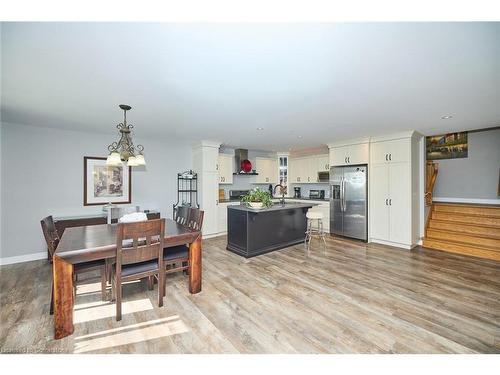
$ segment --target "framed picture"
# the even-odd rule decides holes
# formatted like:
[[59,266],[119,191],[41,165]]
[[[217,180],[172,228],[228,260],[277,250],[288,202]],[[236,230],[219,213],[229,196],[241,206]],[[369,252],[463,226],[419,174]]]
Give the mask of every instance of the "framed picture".
[[434,136],[430,136],[426,137],[426,148],[427,160],[453,159],[456,158],[468,158],[468,136],[467,132],[459,132],[457,133],[452,133]]
[[86,157],[84,159],[84,206],[99,205],[103,205],[110,202],[114,204],[124,204],[131,203],[131,167],[127,167],[123,165],[117,166],[107,166],[105,157]]

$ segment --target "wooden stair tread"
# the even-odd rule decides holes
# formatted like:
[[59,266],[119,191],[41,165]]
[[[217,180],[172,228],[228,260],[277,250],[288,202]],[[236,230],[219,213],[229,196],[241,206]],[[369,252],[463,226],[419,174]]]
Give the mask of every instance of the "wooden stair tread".
[[435,206],[447,206],[468,207],[487,208],[496,209],[500,209],[500,203],[499,205],[485,204],[481,204],[473,203],[475,204],[469,203],[465,203],[437,202],[433,202],[434,207]]
[[448,240],[443,240],[425,237],[424,240],[439,242],[445,243],[451,245],[455,245],[467,247],[475,248],[483,250],[488,250],[500,253],[500,248],[493,246],[471,244],[453,240],[454,241]]
[[[468,243],[470,242],[465,242],[459,239],[437,238],[430,236],[426,235],[425,239],[427,239],[444,242],[448,243],[453,244],[463,245],[473,247],[484,248],[488,250],[496,251],[500,252],[500,246],[496,245],[479,244],[473,243],[475,244]],[[465,237],[477,237],[475,236],[465,235]],[[457,237],[461,237],[461,233],[460,235],[459,233]],[[442,231],[440,232],[447,233],[443,231]],[[480,237],[482,238],[486,238],[486,237]],[[491,239],[493,238],[487,238],[487,239]],[[499,240],[497,239],[493,239],[494,240]]]
[[462,215],[452,214],[440,212],[433,212],[431,218],[432,219],[452,222],[455,223],[466,223],[468,224],[482,226],[482,225],[500,228],[500,217],[490,217],[482,216],[474,215],[476,216],[468,215]]
[[493,235],[486,234],[480,233],[479,234],[473,233],[467,233],[448,230],[444,230],[437,228],[427,228],[427,231],[438,232],[438,234],[442,234],[446,236],[453,235],[453,236],[462,237],[470,237],[483,239],[487,239],[495,241],[500,241],[500,235],[497,236]]
[[488,228],[500,230],[500,227],[498,226],[486,224],[479,224],[475,223],[471,224],[465,222],[461,222],[453,221],[449,220],[435,219],[431,217],[429,221],[429,223],[433,221],[436,222],[457,225],[462,225],[467,224],[467,226],[472,227]]
[[496,260],[500,261],[500,249],[481,246],[477,246],[458,242],[444,241],[428,238],[423,238],[423,247],[432,249],[461,254]]
[[470,217],[485,218],[500,219],[499,215],[484,214],[478,213],[458,212],[457,212],[433,210],[432,213],[440,214],[457,216],[462,217]]
[[434,203],[431,211],[435,212],[461,214],[470,214],[482,216],[489,216],[497,218],[500,218],[500,206],[484,205],[453,204],[438,204]]

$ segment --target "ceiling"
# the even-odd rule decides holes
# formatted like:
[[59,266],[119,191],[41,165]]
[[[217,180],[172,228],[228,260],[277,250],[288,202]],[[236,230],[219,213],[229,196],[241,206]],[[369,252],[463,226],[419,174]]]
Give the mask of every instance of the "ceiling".
[[[165,24],[143,23],[2,23],[2,120],[6,122],[114,134],[123,114],[117,104],[130,104],[133,108],[127,116],[138,137],[197,140],[216,140],[228,145],[267,150],[286,150],[290,148],[310,147],[351,138],[378,135],[390,132],[414,129],[427,135],[456,130],[469,130],[500,125],[500,23],[346,23],[324,24]],[[440,119],[446,115],[452,115],[451,120]]]

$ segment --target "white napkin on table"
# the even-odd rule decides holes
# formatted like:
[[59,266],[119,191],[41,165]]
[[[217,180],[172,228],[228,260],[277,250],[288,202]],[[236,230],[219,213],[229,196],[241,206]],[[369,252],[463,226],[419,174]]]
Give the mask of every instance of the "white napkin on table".
[[118,221],[120,223],[130,223],[135,222],[146,221],[147,219],[147,215],[143,212],[135,212],[133,213],[127,214],[121,217]]

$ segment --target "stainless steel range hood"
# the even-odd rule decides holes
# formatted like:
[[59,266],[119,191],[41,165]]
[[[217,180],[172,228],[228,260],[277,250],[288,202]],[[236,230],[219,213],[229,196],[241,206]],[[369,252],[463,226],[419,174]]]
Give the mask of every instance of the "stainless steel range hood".
[[[242,170],[241,166],[241,162],[245,160],[248,160],[248,150],[246,149],[235,149],[235,175],[258,175],[258,173],[250,172],[247,173]],[[252,171],[256,167],[252,165]]]

